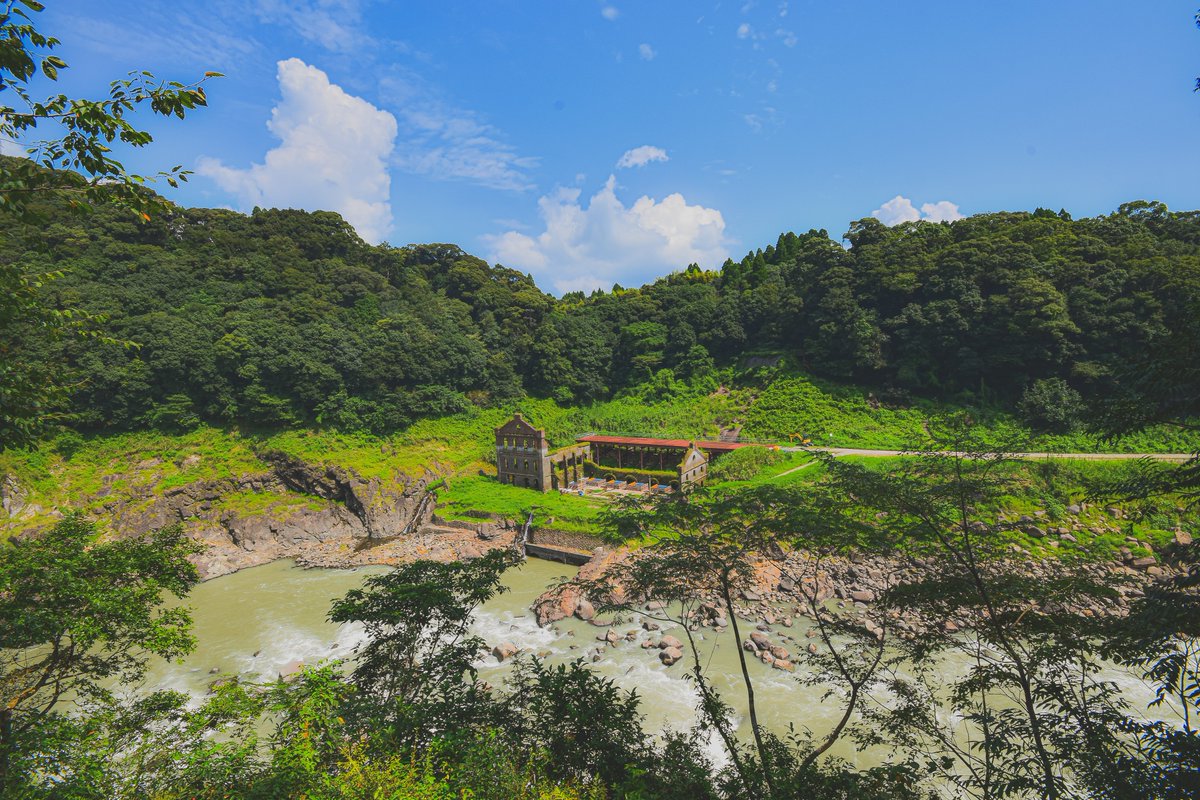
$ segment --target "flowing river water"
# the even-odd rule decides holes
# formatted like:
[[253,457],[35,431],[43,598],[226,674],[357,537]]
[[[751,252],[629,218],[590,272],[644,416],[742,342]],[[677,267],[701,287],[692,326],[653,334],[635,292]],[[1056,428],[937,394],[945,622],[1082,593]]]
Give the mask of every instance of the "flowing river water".
[[[306,570],[284,560],[203,582],[189,596],[198,648],[179,662],[154,662],[145,688],[173,688],[200,695],[219,674],[266,680],[330,659],[353,659],[355,646],[364,641],[364,631],[351,625],[336,625],[325,619],[332,601],[386,568]],[[696,694],[685,676],[689,659],[667,668],[659,662],[657,649],[643,649],[640,642],[672,631],[668,623],[657,633],[643,632],[635,619],[612,627],[621,637],[618,644],[606,647],[596,639],[608,631],[571,618],[546,628],[538,627],[529,605],[548,587],[573,575],[577,568],[531,558],[504,576],[507,590],[480,609],[474,623],[475,632],[491,646],[509,641],[526,653],[540,654],[552,664],[585,657],[593,668],[627,690],[637,690],[647,731],[688,730],[696,719]],[[792,724],[799,733],[809,729],[819,739],[836,724],[842,712],[839,693],[825,698],[828,685],[804,685],[802,677],[749,660],[760,719],[768,728],[785,735]],[[737,654],[738,643],[730,631],[720,635],[703,628],[706,673],[735,711],[746,735],[746,701]],[[795,653],[806,646],[806,622],[798,617],[796,627],[771,626],[770,637]],[[1135,675],[1115,672],[1106,676],[1118,681],[1134,706],[1144,708],[1150,691]],[[481,678],[499,686],[511,668],[487,654],[479,662]],[[862,767],[878,763],[880,754],[856,752],[849,742],[841,743],[831,752]],[[966,667],[952,658],[944,666],[948,675]],[[713,741],[710,754],[720,764],[724,757]],[[624,638],[627,631],[639,631],[633,642]],[[743,637],[755,626],[744,622]],[[599,649],[601,656],[592,664],[591,655]]]

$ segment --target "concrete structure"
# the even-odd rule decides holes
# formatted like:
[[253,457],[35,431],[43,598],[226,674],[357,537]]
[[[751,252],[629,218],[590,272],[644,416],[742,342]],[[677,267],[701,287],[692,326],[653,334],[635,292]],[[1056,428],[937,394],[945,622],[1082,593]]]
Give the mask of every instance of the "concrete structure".
[[[695,441],[600,435],[581,436],[575,444],[549,452],[544,430],[535,428],[518,413],[495,431],[498,479],[503,483],[545,491],[565,488],[586,478],[608,475],[621,484],[638,483],[647,488],[660,479],[652,473],[675,472],[672,488],[681,489],[702,483],[707,477],[709,461],[717,456],[748,445],[744,443],[711,441]],[[589,467],[600,474],[596,476],[586,474]]]
[[591,446],[586,443],[579,443],[553,452],[548,456],[551,470],[551,488],[557,489],[567,487],[573,482],[577,482],[585,477],[586,464],[591,460]]
[[503,483],[545,491],[551,487],[551,474],[547,442],[544,430],[535,428],[518,413],[511,420],[495,430],[498,479]]

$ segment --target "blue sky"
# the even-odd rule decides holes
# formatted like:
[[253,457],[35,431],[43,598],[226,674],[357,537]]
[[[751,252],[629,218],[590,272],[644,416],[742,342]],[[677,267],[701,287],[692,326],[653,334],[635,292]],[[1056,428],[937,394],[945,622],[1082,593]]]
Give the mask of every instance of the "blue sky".
[[362,0],[176,0],[169,2],[50,0],[38,26],[62,40],[60,52],[71,66],[60,81],[70,93],[98,95],[112,78],[141,67],[186,82],[211,69],[227,75],[207,86],[211,105],[184,122],[153,121],[156,143],[128,163],[145,170],[181,163],[198,174],[171,198],[183,204],[251,209],[253,205],[337,210],[371,242],[453,242],[484,257],[531,273],[550,292],[639,284],[696,260],[707,268],[773,242],[782,231],[827,228],[837,239],[852,220],[875,213],[887,221],[1045,207],[1094,216],[1132,199],[1159,199],[1177,209],[1198,207],[1200,99],[1191,89],[1200,68],[1200,34],[1191,23],[1197,1],[1055,2],[722,2],[499,0],[475,3]]

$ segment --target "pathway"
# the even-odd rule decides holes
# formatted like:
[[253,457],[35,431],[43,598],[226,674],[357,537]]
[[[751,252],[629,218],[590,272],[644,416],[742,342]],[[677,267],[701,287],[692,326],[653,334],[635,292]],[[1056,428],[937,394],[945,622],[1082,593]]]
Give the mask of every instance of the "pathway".
[[[1185,453],[1066,453],[1030,452],[1028,453],[1011,453],[1011,457],[1029,459],[1095,460],[1100,461],[1147,459],[1158,461],[1181,462],[1190,460],[1194,455]],[[827,453],[835,457],[846,456],[875,457],[885,457],[921,454],[913,451],[832,447],[816,447],[782,446],[781,451],[794,452],[814,451]],[[946,455],[957,455],[947,451]]]

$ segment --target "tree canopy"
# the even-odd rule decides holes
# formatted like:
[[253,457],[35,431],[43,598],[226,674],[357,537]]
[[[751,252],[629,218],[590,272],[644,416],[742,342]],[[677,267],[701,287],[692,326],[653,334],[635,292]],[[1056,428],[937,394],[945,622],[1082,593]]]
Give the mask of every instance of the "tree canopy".
[[200,421],[271,427],[314,424],[350,430],[390,431],[413,421],[528,394],[582,404],[653,382],[701,381],[717,367],[742,365],[754,354],[780,355],[813,375],[867,385],[886,401],[922,397],[1007,407],[1020,412],[1032,426],[1053,430],[1078,424],[1085,397],[1112,397],[1129,366],[1189,325],[1200,280],[1200,212],[1170,212],[1162,203],[1134,202],[1107,216],[1075,220],[1064,212],[996,213],[945,223],[915,222],[889,228],[873,218],[851,223],[844,246],[822,231],[781,235],[776,243],[712,272],[689,268],[637,289],[551,297],[526,274],[481,260],[450,244],[370,247],[336,213],[259,209],[248,215],[216,209],[174,209],[145,222],[114,209],[98,209],[85,221],[56,210],[37,231],[12,229],[0,251],[0,266],[27,274],[64,273],[38,291],[39,302],[105,316],[110,336],[142,345],[138,349],[74,340],[25,342],[33,365],[68,365],[76,383],[72,404],[80,428],[188,427]]

